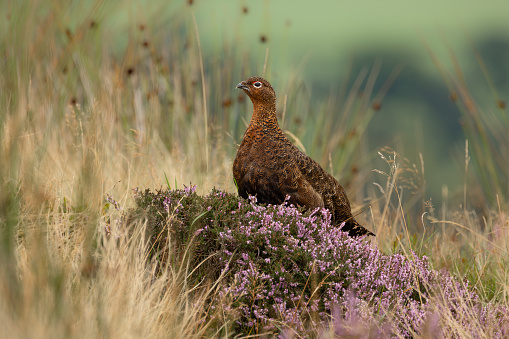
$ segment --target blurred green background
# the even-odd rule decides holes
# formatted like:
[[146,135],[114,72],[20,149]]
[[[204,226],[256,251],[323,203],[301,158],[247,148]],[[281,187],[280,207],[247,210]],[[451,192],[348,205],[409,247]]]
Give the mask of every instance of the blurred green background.
[[465,138],[460,126],[461,116],[427,48],[452,72],[456,63],[450,58],[453,52],[465,78],[466,83],[480,105],[487,109],[497,109],[497,103],[474,56],[476,50],[485,62],[501,100],[509,100],[509,1],[498,0],[485,2],[456,0],[452,1],[433,0],[424,2],[404,1],[225,1],[195,1],[191,8],[195,12],[205,53],[220,58],[223,43],[240,47],[247,57],[259,65],[258,74],[262,73],[267,48],[269,49],[268,64],[271,84],[281,91],[290,75],[296,72],[308,87],[311,103],[328,97],[348,74],[356,75],[362,67],[371,67],[377,62],[381,62],[381,70],[377,82],[379,88],[396,66],[402,69],[368,128],[369,150],[389,146],[418,165],[420,151],[423,155],[428,193],[435,203],[440,203],[442,187],[446,184],[450,195],[463,190]]

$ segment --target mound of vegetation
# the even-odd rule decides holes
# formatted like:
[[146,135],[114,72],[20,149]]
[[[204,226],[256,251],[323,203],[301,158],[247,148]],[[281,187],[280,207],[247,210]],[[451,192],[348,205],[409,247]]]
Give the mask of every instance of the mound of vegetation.
[[127,213],[128,226],[135,218],[146,222],[151,251],[149,257],[158,262],[161,270],[170,265],[189,265],[188,272],[193,272],[188,277],[192,284],[203,284],[220,279],[219,288],[210,298],[210,309],[215,310],[230,324],[230,329],[236,333],[252,334],[269,333],[308,335],[312,333],[331,332],[340,335],[359,333],[378,336],[415,337],[427,333],[433,336],[450,333],[446,326],[459,326],[466,335],[476,337],[479,331],[485,331],[485,324],[496,322],[500,324],[491,337],[507,337],[509,333],[509,312],[505,308],[483,302],[467,282],[456,279],[447,272],[434,270],[425,256],[419,258],[414,252],[385,255],[366,239],[352,238],[331,223],[331,216],[325,208],[305,212],[289,204],[258,206],[254,197],[249,200],[215,189],[205,197],[197,195],[193,186],[181,190],[135,191],[136,207]]

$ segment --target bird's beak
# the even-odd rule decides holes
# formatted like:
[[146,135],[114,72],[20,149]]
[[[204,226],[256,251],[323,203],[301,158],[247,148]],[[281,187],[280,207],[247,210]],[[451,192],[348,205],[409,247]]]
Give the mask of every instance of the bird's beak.
[[239,89],[248,90],[249,92],[249,87],[242,82],[241,82],[235,87]]

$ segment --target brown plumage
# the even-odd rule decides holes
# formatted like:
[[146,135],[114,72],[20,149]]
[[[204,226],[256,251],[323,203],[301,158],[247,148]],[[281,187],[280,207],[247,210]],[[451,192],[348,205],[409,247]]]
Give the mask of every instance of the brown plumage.
[[309,208],[326,207],[332,214],[332,219],[335,224],[345,223],[343,230],[348,231],[350,236],[374,235],[362,226],[353,218],[349,201],[344,190],[334,177],[323,170],[319,164],[295,147],[286,137],[279,127],[276,115],[276,94],[268,81],[259,77],[252,77],[236,85],[249,96],[253,104],[253,114],[238,151],[233,166],[233,174],[237,184],[239,195],[246,198],[250,195],[256,196],[259,203],[280,204],[284,202],[286,195],[290,196],[289,203]]

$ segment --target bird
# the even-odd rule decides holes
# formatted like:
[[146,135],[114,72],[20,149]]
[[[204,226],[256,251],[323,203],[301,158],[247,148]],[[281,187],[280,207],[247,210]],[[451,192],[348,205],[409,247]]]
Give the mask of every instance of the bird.
[[297,148],[285,135],[279,126],[276,114],[276,93],[268,81],[261,77],[255,76],[241,82],[235,88],[243,90],[251,100],[253,105],[253,111],[251,119],[237,152],[233,165],[233,174],[240,196],[246,199],[250,196],[255,196],[257,203],[277,205],[285,202],[308,209],[313,209],[319,207],[328,209],[331,214],[332,223],[339,225],[344,223],[341,229],[353,237],[368,235],[375,235],[357,222],[352,215],[350,203],[344,189],[334,177],[328,173],[315,161]]

